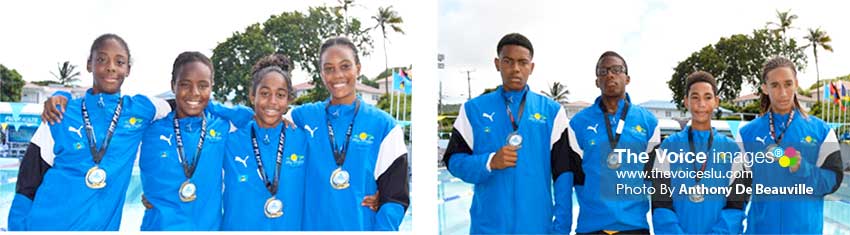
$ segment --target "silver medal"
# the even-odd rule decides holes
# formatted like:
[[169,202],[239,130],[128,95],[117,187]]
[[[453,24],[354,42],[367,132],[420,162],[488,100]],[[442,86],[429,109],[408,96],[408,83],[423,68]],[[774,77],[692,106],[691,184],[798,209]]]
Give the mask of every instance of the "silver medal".
[[773,159],[777,159],[782,156],[784,151],[780,148],[779,148],[777,144],[771,144],[766,148],[765,152],[770,154],[766,154],[769,158]]
[[520,147],[523,141],[523,137],[519,134],[516,132],[511,132],[513,133],[509,134],[506,140],[507,145],[516,147]]
[[610,152],[607,158],[607,165],[609,169],[617,169],[621,166],[621,162],[619,158],[619,154],[617,153],[612,152],[611,154]]
[[106,186],[106,181],[107,173],[96,165],[91,168],[88,171],[85,178],[85,182],[88,187],[94,189],[98,189],[102,188]]
[[277,199],[273,196],[269,198],[268,198],[265,204],[264,209],[264,214],[269,218],[277,218],[282,216],[283,214],[283,204],[281,200]]
[[700,203],[704,201],[704,196],[698,187],[699,186],[692,186],[692,190],[691,191],[696,193],[690,194],[688,195],[690,201],[696,203]]
[[181,186],[179,190],[179,196],[181,201],[184,202],[190,202],[196,199],[196,185],[188,180],[186,180]]
[[343,171],[340,167],[333,171],[330,178],[330,183],[333,188],[338,190],[345,189],[349,187],[349,180],[350,176],[348,172],[344,170]]

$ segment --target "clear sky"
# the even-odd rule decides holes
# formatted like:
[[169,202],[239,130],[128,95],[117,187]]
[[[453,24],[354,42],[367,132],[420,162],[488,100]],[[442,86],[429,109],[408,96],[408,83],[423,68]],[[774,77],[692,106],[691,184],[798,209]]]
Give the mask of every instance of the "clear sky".
[[[465,101],[467,92],[466,70],[471,70],[473,97],[484,90],[502,84],[493,64],[498,40],[507,33],[516,32],[524,34],[532,41],[535,51],[535,69],[529,80],[530,87],[536,91],[544,90],[555,81],[565,83],[570,92],[569,101],[592,101],[600,93],[594,84],[594,69],[597,58],[606,50],[616,51],[624,57],[629,67],[631,83],[626,89],[634,102],[653,100],[670,100],[672,95],[666,83],[672,75],[674,67],[695,51],[720,39],[735,34],[750,34],[753,29],[764,27],[768,21],[777,21],[776,10],[789,10],[800,17],[792,23],[795,28],[787,33],[801,42],[808,28],[822,27],[832,38],[833,53],[818,50],[821,78],[830,78],[850,74],[850,27],[846,27],[850,19],[846,3],[838,1],[582,1],[551,1],[529,0],[516,2],[479,0],[440,0],[438,8],[438,51],[446,56],[446,69],[437,71],[443,84],[444,103],[459,103]],[[810,59],[807,69],[798,75],[802,87],[808,87],[816,81],[814,59],[810,48],[805,51]],[[751,88],[746,87],[744,92],[751,92]]]
[[[265,22],[271,15],[294,10],[306,11],[309,6],[339,6],[336,0],[313,1],[307,0],[263,0],[217,1],[188,0],[172,1],[119,1],[99,0],[89,1],[35,0],[31,1],[12,1],[1,3],[0,28],[3,35],[0,39],[0,64],[17,71],[28,81],[55,79],[50,72],[57,70],[57,64],[67,60],[78,67],[82,81],[78,84],[91,85],[91,74],[85,71],[85,63],[92,41],[98,36],[105,33],[116,33],[128,42],[134,64],[130,75],[125,82],[122,91],[127,94],[139,93],[153,95],[168,91],[172,63],[179,53],[185,51],[199,51],[212,57],[212,50],[219,42],[223,42],[235,32],[244,30],[249,24]],[[416,7],[401,1],[389,0],[371,1],[355,1],[356,5],[350,8],[349,14],[360,19],[365,25],[372,26],[375,21],[369,17],[378,12],[378,7],[391,5],[404,18],[417,17]],[[403,55],[411,48],[417,48],[403,35],[391,33],[388,44],[389,66],[407,66],[413,63],[411,58]],[[374,40],[374,50],[370,56],[361,58],[363,66],[362,73],[371,78],[384,70],[384,54],[379,29],[371,32]],[[295,84],[308,81],[308,74],[296,71],[293,78]],[[403,23],[402,28],[408,31],[415,30],[414,26]]]

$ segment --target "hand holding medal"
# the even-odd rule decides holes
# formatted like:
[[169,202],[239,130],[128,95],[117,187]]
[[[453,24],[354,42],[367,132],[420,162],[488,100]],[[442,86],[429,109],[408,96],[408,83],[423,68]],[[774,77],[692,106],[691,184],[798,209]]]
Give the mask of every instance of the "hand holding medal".
[[496,152],[490,162],[490,168],[494,170],[499,170],[504,169],[508,167],[515,167],[518,157],[517,151],[519,147],[509,145],[505,145]]

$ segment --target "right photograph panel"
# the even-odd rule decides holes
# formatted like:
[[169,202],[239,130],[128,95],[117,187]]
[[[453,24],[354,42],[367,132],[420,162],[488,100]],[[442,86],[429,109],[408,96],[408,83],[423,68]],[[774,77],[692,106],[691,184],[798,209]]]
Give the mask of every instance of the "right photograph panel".
[[438,1],[438,178],[437,201],[440,234],[669,234],[743,234],[850,234],[850,159],[850,114],[845,106],[850,106],[850,52],[840,49],[850,45],[850,31],[842,22],[850,22],[850,17],[831,3],[727,1],[706,3],[667,1],[558,2],[544,1]]

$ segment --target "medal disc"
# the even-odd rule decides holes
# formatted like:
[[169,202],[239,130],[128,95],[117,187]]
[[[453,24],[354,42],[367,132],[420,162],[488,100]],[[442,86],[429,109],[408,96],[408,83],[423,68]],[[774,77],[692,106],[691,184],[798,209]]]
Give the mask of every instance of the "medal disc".
[[181,185],[181,186],[179,190],[179,196],[182,202],[190,202],[196,199],[196,185],[188,180]]
[[277,218],[282,216],[283,214],[283,204],[281,200],[277,199],[273,196],[268,199],[267,200],[264,207],[264,214],[269,218]]
[[340,168],[336,168],[338,169],[334,170],[330,178],[330,183],[333,188],[338,190],[345,189],[349,187],[349,180],[350,176],[348,172]]
[[517,147],[521,146],[521,145],[523,141],[523,137],[516,132],[512,132],[507,138],[507,144],[511,146]]
[[618,169],[621,165],[620,159],[618,154],[613,152],[609,154],[607,160],[607,164],[609,169]]
[[90,188],[94,189],[98,189],[102,188],[106,186],[106,178],[107,176],[105,170],[102,169],[97,166],[93,166],[93,167],[89,169],[86,175],[85,180],[86,185]]

